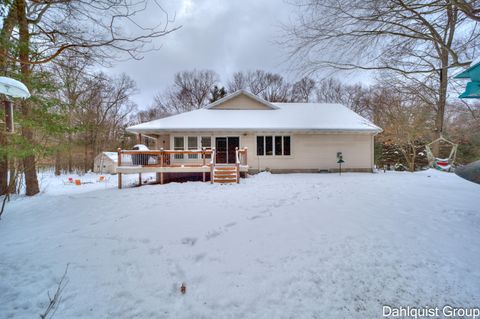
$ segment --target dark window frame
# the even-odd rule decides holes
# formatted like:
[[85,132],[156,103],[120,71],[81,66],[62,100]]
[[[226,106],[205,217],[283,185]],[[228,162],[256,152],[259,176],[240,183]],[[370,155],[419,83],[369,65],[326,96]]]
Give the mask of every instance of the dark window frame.
[[[292,142],[291,135],[256,135],[256,155],[261,156],[284,157],[291,156],[291,144]],[[270,152],[267,148],[268,147],[267,143],[271,143],[271,155]],[[281,150],[279,154],[277,148],[278,142]]]

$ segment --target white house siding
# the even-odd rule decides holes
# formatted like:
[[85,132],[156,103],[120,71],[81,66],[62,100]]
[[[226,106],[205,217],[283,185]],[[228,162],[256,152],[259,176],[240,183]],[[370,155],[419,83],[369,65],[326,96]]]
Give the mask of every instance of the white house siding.
[[259,133],[257,134],[249,134],[243,137],[243,146],[249,147],[248,156],[248,164],[252,170],[263,170],[268,169],[279,172],[298,171],[335,170],[338,168],[337,159],[337,152],[342,152],[345,163],[342,164],[342,169],[358,171],[371,171],[373,166],[372,143],[372,135],[368,134],[296,134],[280,133],[275,135],[287,135],[291,136],[291,156],[256,156],[256,135],[272,135],[269,133]]
[[[338,169],[337,158],[337,152],[342,152],[345,163],[342,164],[342,169],[349,171],[371,171],[373,167],[373,134],[334,133],[293,133],[283,132],[273,133],[217,132],[183,132],[170,134],[170,145],[173,145],[173,136],[211,136],[213,145],[215,137],[234,136],[240,136],[240,147],[248,147],[248,164],[252,172],[262,171],[267,169],[273,172],[313,172],[321,170],[325,170],[334,171]],[[256,139],[257,135],[266,136],[276,135],[291,136],[291,156],[256,156]],[[184,159],[174,161],[180,163],[191,162],[195,160]]]

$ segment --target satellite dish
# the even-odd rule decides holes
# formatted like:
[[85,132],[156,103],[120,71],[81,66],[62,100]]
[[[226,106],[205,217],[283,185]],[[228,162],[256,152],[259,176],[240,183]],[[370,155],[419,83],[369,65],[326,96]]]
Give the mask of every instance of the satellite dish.
[[27,87],[22,83],[21,82],[8,77],[4,77],[0,76],[0,94],[3,94],[7,96],[17,98],[21,98],[25,99],[30,97],[31,96],[29,91]]

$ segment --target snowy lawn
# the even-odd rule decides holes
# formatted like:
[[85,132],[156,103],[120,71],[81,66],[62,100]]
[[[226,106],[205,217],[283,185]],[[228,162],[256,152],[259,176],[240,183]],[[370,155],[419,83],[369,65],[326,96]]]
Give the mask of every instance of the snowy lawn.
[[[47,292],[53,293],[68,263],[68,283],[55,318],[381,318],[383,305],[402,306],[478,306],[480,301],[480,187],[453,174],[427,171],[418,173],[330,174],[258,175],[241,181],[240,185],[214,185],[198,182],[150,186],[117,190],[114,183],[92,187],[89,192],[58,184],[53,178],[43,195],[32,198],[18,198],[10,203],[0,225],[0,318],[38,318],[48,302]],[[183,296],[179,290],[181,283],[186,282],[187,292]]]

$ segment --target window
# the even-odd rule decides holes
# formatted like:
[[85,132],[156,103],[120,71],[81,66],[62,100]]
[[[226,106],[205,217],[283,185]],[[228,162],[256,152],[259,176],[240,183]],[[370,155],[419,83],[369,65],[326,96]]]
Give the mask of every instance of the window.
[[257,136],[257,156],[261,156],[265,155],[264,150],[264,136]]
[[290,140],[290,136],[284,136],[283,139],[283,155],[287,156],[291,155],[291,148],[290,144],[291,144]]
[[282,136],[275,136],[274,141],[275,139],[275,155],[282,155]]
[[[196,136],[188,136],[187,138],[188,150],[198,150],[198,137]],[[195,154],[188,154],[188,158],[191,159],[197,159],[199,155]]]
[[[184,150],[184,138],[183,136],[181,137],[174,137],[174,150]],[[174,157],[176,159],[182,159],[184,158],[183,154],[175,154]]]
[[[202,149],[205,148],[209,150],[212,148],[211,145],[211,137],[209,136],[203,137],[201,137],[201,145]],[[205,158],[211,158],[211,156],[210,155],[206,155]]]
[[273,156],[271,155],[280,156],[287,156],[291,155],[291,140],[290,136],[257,136],[257,156]]
[[202,148],[204,147],[208,149],[211,149],[211,137],[209,136],[205,137],[201,137],[201,144]]
[[273,155],[273,137],[271,136],[265,136],[265,155],[269,156],[272,155]]

